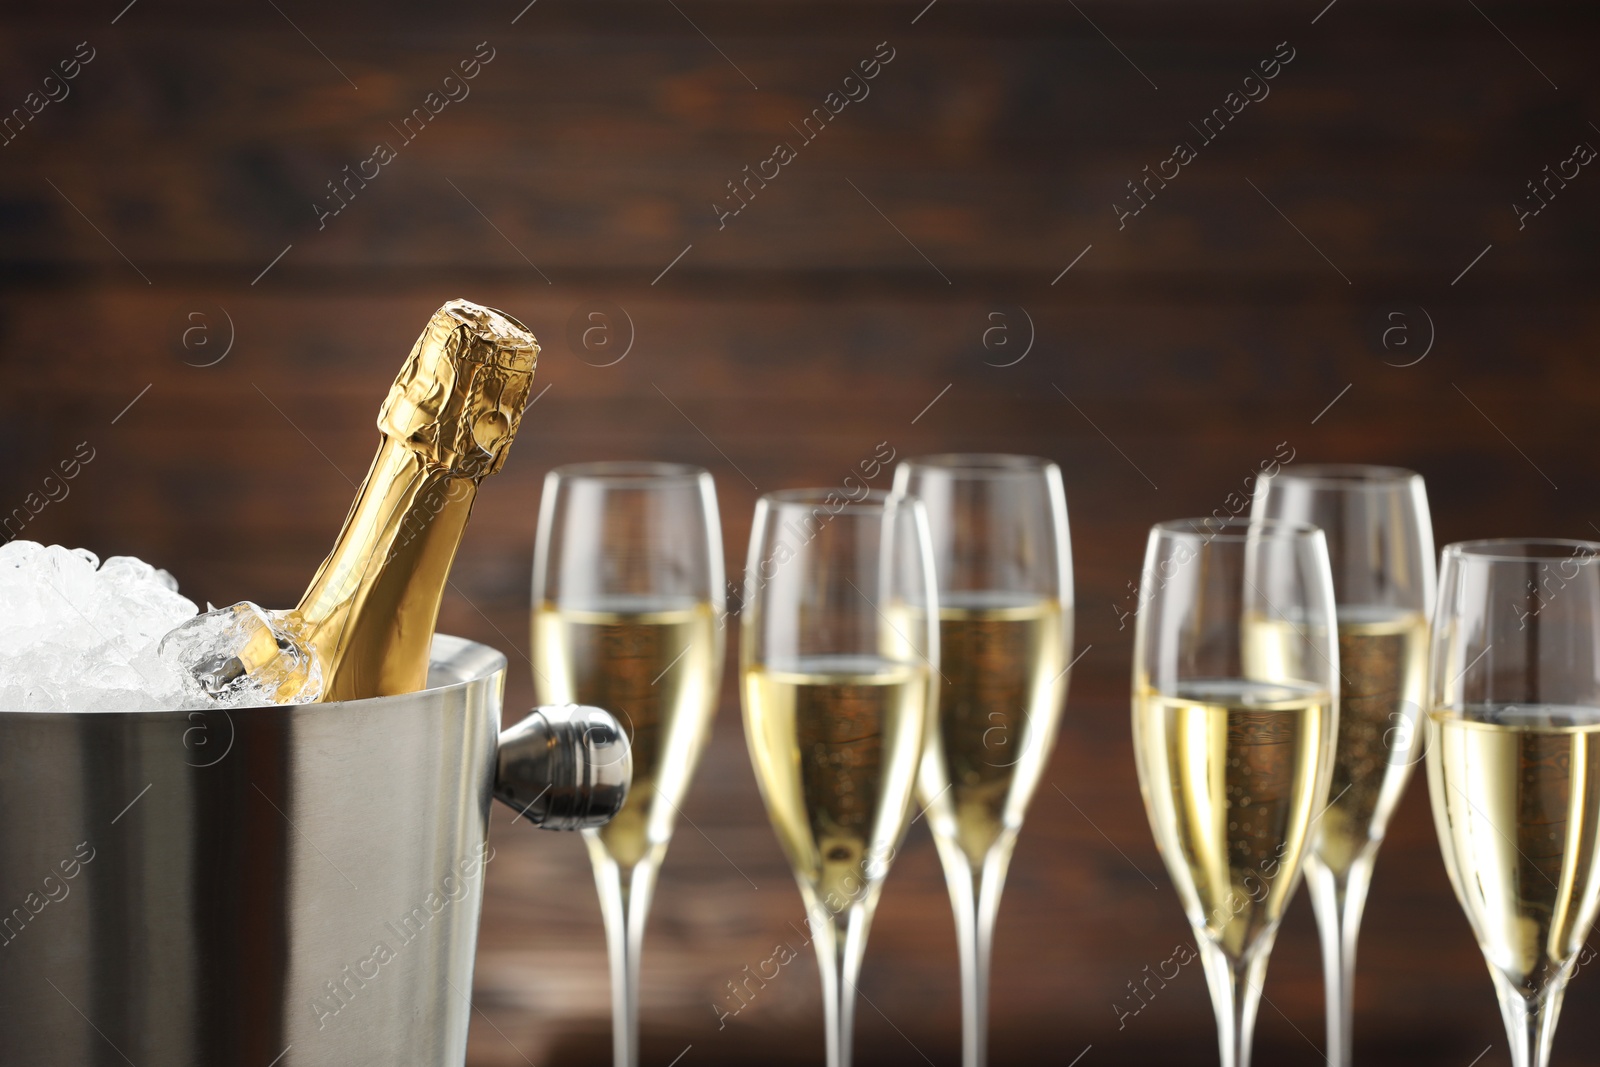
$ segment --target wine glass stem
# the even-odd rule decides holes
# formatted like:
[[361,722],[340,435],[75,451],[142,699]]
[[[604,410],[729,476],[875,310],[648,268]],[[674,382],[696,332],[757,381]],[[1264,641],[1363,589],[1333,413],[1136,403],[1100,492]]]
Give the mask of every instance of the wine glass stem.
[[661,856],[652,854],[631,867],[623,866],[610,856],[598,839],[592,837],[589,842],[606,934],[612,992],[613,1054],[614,1067],[639,1067],[639,976],[643,934]]
[[944,868],[956,923],[962,992],[962,1042],[964,1067],[984,1067],[987,1057],[988,1013],[993,930],[1016,835],[1012,830],[993,845],[980,867],[975,867],[960,845],[939,835],[935,838]]
[[1253,1031],[1268,959],[1276,931],[1262,933],[1240,958],[1233,958],[1212,940],[1203,929],[1196,929],[1197,941],[1213,1003],[1218,1029],[1221,1067],[1249,1067]]
[[1556,1026],[1571,966],[1546,983],[1541,992],[1533,993],[1523,989],[1494,968],[1490,968],[1508,1037],[1513,1067],[1547,1067]]
[[813,938],[818,954],[824,1004],[827,1067],[850,1067],[852,1046],[855,996],[871,916],[867,904],[855,903],[837,917],[819,902],[811,908],[810,924],[814,932]]
[[1336,871],[1314,856],[1308,857],[1305,868],[1308,886],[1321,938],[1324,972],[1327,1036],[1326,1058],[1330,1067],[1351,1067],[1354,1005],[1354,979],[1359,928],[1369,889],[1375,849],[1369,848],[1356,858],[1347,871]]

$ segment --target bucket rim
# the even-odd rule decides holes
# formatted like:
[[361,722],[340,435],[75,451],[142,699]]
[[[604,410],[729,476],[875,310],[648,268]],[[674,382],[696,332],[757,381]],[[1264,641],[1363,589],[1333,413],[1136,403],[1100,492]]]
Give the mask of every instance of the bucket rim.
[[[428,694],[439,694],[462,690],[485,683],[504,673],[509,663],[505,654],[490,646],[453,635],[435,633],[429,663],[429,685],[412,693],[344,701],[218,709],[165,709],[145,711],[101,710],[65,711],[24,711],[0,709],[0,722],[26,718],[31,721],[46,719],[81,719],[86,716],[107,716],[145,719],[165,717],[181,719],[224,712],[229,716],[245,718],[265,714],[280,714],[287,710],[303,714],[325,709],[356,711],[372,709],[380,704]],[[453,675],[457,680],[433,684],[439,674]]]

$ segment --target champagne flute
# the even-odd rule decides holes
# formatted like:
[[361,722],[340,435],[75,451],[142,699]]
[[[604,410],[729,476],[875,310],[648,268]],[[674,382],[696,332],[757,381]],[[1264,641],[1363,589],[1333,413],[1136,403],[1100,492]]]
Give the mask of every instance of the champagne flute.
[[827,1067],[849,1067],[856,986],[872,914],[907,821],[928,717],[935,706],[938,657],[937,599],[927,523],[921,503],[913,498],[870,491],[853,500],[821,489],[769,493],[757,503],[747,565],[741,639],[745,731],[753,767],[772,824],[796,876],[819,961],[824,999]]
[[1445,547],[1429,664],[1428,782],[1435,823],[1448,875],[1487,962],[1508,1035],[1514,1067],[1547,1067],[1564,990],[1600,907],[1600,542],[1509,539],[1458,543]]
[[1028,806],[1055,745],[1072,641],[1072,583],[1070,548],[1062,479],[1056,464],[1030,456],[948,454],[907,459],[896,471],[895,490],[919,496],[928,512],[938,590],[942,682],[917,785],[942,862],[956,918],[961,969],[964,1067],[982,1067],[986,1059],[989,978],[993,929],[1009,862]]
[[624,724],[631,747],[634,777],[625,806],[605,827],[584,831],[600,897],[607,938],[613,998],[613,1059],[616,1067],[638,1067],[639,957],[656,876],[715,713],[722,666],[723,567],[719,519],[713,478],[700,467],[668,463],[610,462],[564,466],[548,473],[542,498],[534,562],[532,636],[536,688],[542,703],[579,703],[603,707]]
[[1316,819],[1326,802],[1338,716],[1338,655],[1334,596],[1324,535],[1315,527],[1291,522],[1194,519],[1157,524],[1150,533],[1142,576],[1133,668],[1133,742],[1143,799],[1157,844],[1195,934],[1213,1001],[1223,1067],[1248,1067],[1254,1023],[1269,955],[1282,915],[1298,883]]
[[1258,482],[1252,516],[1309,522],[1322,528],[1327,539],[1337,608],[1341,685],[1338,734],[1328,808],[1318,822],[1306,868],[1308,887],[1321,935],[1324,967],[1329,1063],[1334,1067],[1351,1066],[1355,961],[1359,928],[1378,849],[1418,758],[1428,625],[1435,593],[1434,549],[1427,501],[1422,476],[1401,468],[1358,465],[1301,465],[1281,469]]

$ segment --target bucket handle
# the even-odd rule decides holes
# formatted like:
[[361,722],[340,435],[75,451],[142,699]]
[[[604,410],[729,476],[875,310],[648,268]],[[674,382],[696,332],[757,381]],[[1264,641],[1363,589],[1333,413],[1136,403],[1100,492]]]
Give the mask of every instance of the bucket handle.
[[538,827],[548,830],[576,830],[602,826],[621,810],[629,790],[632,767],[630,739],[613,716],[600,708],[581,705],[553,705],[534,708],[529,715],[499,735],[494,795]]

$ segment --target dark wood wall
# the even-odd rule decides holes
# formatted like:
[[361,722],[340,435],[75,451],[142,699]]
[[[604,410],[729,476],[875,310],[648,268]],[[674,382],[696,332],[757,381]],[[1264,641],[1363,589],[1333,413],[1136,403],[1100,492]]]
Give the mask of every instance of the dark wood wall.
[[[510,654],[509,717],[531,702],[525,617],[536,501],[545,470],[577,459],[655,457],[704,463],[718,478],[730,574],[738,574],[758,491],[835,483],[885,441],[900,455],[957,448],[1045,453],[1064,467],[1075,546],[1080,650],[1062,742],[1022,839],[998,931],[993,1016],[997,1064],[1214,1063],[1213,1027],[1200,969],[1188,966],[1133,1018],[1127,989],[1189,936],[1139,805],[1126,724],[1131,590],[1150,522],[1219,508],[1271,456],[1408,464],[1427,475],[1439,542],[1491,535],[1597,536],[1600,169],[1563,162],[1600,141],[1593,8],[1555,3],[1255,3],[698,0],[504,0],[461,4],[97,2],[6,6],[0,21],[0,108],[20,107],[86,41],[94,57],[0,148],[0,512],[20,505],[82,441],[95,457],[22,535],[158,562],[197,600],[292,603],[329,544],[374,445],[373,413],[418,328],[443,300],[463,295],[521,316],[544,342],[533,406],[506,469],[483,492],[440,624]],[[795,935],[802,908],[763,815],[745,757],[731,672],[718,725],[661,881],[644,974],[645,1056],[651,1064],[814,1063],[823,1053],[815,966],[805,955],[721,1025],[729,983]],[[598,913],[581,844],[501,821],[481,937],[470,1061],[477,1066],[608,1063],[607,996]],[[1507,1063],[1489,981],[1438,861],[1422,783],[1414,781],[1380,862],[1362,946],[1357,1049],[1365,1063]],[[862,1063],[956,1064],[958,1023],[954,940],[937,861],[919,826],[890,877],[868,953],[858,1031]],[[1321,1064],[1321,981],[1310,908],[1299,899],[1277,944],[1258,1033],[1261,1063]],[[1600,989],[1583,973],[1568,997],[1557,1062],[1597,1062]],[[893,59],[808,143],[794,129],[861,61],[892,49]],[[493,58],[408,142],[395,128],[476,51]],[[715,204],[782,141],[796,156],[720,227]],[[1293,55],[1208,142],[1195,130],[1264,60]],[[395,154],[334,216],[328,188],[383,141]],[[1182,140],[1195,152],[1134,216],[1127,183],[1162,168]],[[1547,206],[1518,222],[1546,165],[1577,175],[1541,190]],[[613,331],[582,340],[596,310]]]

